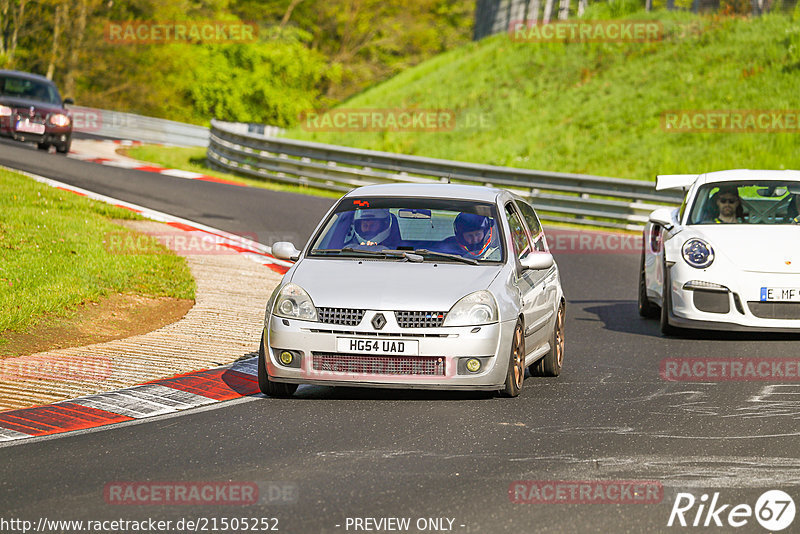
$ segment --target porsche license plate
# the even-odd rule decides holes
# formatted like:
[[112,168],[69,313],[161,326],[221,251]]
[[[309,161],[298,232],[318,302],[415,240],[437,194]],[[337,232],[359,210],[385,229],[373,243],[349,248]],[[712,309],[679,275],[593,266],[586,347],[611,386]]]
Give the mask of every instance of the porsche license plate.
[[419,354],[418,340],[369,339],[342,337],[337,337],[337,352],[343,353],[366,354],[399,355],[408,355],[415,356]]
[[763,302],[800,302],[800,287],[761,287],[760,296],[760,300]]
[[35,123],[31,122],[27,119],[17,121],[15,130],[19,132],[31,133],[35,134],[40,135],[45,133],[45,125],[40,123]]

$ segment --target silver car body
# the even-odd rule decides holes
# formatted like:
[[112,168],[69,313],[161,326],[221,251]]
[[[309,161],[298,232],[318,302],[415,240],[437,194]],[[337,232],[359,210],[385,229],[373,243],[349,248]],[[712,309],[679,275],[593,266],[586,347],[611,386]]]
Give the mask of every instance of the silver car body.
[[[522,202],[503,189],[445,184],[417,185],[371,185],[352,191],[342,199],[380,197],[460,199],[493,203],[499,215],[506,252],[503,263],[475,265],[427,259],[423,262],[410,262],[393,259],[309,257],[313,236],[273,294],[268,304],[263,335],[266,365],[270,380],[285,383],[415,388],[493,390],[502,389],[508,370],[512,338],[518,319],[524,324],[525,365],[532,364],[548,352],[558,308],[565,302],[556,263],[544,269],[524,269],[513,252],[508,221],[504,215],[506,206]],[[400,327],[395,312],[447,312],[462,298],[478,290],[489,290],[496,300],[499,320],[491,324],[476,326]],[[273,313],[274,301],[280,290],[290,282],[305,289],[317,309],[365,310],[358,324],[343,325],[282,318]],[[377,356],[378,363],[360,372],[336,371],[337,357],[345,356],[339,352],[341,339],[401,342],[418,348],[411,357],[398,359],[396,368],[388,356]],[[301,358],[294,368],[281,364],[279,355],[282,350],[294,350]],[[473,373],[464,370],[464,360],[475,356],[482,361],[480,372]],[[387,323],[378,329],[372,323],[379,313]],[[427,365],[408,365],[408,360],[427,359]],[[313,235],[320,232],[335,207],[324,218]],[[327,358],[327,366],[313,365],[316,358]],[[539,230],[538,236],[544,243],[544,234]]]

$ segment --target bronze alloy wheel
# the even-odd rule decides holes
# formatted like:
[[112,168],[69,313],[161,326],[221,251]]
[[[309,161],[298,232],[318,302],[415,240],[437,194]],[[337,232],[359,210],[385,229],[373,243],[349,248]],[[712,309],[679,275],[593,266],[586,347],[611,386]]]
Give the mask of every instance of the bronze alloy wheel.
[[550,349],[542,358],[530,365],[529,369],[532,376],[543,377],[552,377],[559,376],[563,363],[565,348],[565,304],[562,302],[559,306],[556,315],[550,339]]
[[504,388],[502,394],[509,397],[516,397],[520,393],[525,376],[525,353],[524,346],[523,331],[521,322],[517,322],[513,337],[508,370]]
[[563,363],[565,341],[564,323],[565,317],[565,309],[563,305],[561,305],[558,310],[554,335],[554,344],[557,367],[560,371]]

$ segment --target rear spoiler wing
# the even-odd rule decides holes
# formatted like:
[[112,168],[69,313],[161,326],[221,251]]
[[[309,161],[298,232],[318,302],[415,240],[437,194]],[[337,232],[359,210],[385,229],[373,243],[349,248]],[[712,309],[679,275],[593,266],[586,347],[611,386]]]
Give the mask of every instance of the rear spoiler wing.
[[677,175],[658,175],[656,178],[656,190],[677,189],[685,190],[695,182],[700,175],[698,174],[679,174]]

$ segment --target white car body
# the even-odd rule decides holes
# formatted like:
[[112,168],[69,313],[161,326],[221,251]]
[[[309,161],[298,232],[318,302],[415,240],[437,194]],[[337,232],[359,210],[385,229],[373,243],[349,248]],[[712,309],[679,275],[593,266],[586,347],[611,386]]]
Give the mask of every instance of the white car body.
[[[768,331],[800,332],[800,225],[767,210],[737,224],[691,223],[690,214],[697,213],[694,203],[699,202],[698,193],[702,190],[708,208],[712,203],[708,193],[717,185],[756,189],[761,185],[747,186],[750,182],[779,182],[788,184],[783,199],[782,209],[792,201],[791,194],[800,189],[800,171],[770,171],[732,170],[696,175],[670,175],[658,177],[657,189],[680,188],[687,192],[682,206],[673,210],[665,208],[654,211],[644,231],[639,297],[640,313],[651,316],[660,310],[662,331],[666,334],[672,333],[674,327],[719,330]],[[690,265],[684,254],[683,246],[696,237],[712,246],[711,264],[703,268]],[[779,198],[777,194],[763,198],[740,197],[739,204],[753,212],[758,212],[754,204],[764,205],[769,198]]]

